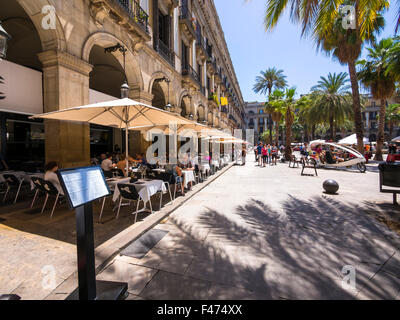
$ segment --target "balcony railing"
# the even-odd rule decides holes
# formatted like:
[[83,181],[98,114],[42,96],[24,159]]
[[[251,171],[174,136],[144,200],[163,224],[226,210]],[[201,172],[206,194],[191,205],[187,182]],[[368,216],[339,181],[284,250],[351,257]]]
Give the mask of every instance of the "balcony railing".
[[226,106],[222,106],[221,108],[221,112],[226,113],[228,113],[228,108]]
[[135,0],[116,0],[119,5],[123,8],[138,25],[142,27],[142,28],[145,32],[149,33],[148,23],[149,17],[147,13],[142,9],[139,3]]
[[185,21],[188,27],[189,28],[190,28],[194,35],[195,31],[195,28],[193,22],[192,15],[189,9],[188,2],[188,0],[183,0],[182,3],[182,4],[179,9],[180,13],[179,18],[184,21]]
[[199,84],[200,84],[200,77],[198,73],[187,63],[182,63],[182,75],[184,76],[188,76],[190,77]]
[[172,66],[175,67],[175,55],[173,51],[161,40],[159,38],[158,43],[158,51],[163,58]]

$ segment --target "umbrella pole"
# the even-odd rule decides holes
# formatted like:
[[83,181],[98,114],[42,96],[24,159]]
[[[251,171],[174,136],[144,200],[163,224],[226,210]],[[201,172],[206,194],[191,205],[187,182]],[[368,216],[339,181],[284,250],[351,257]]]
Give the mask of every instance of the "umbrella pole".
[[125,141],[125,147],[126,163],[126,172],[128,178],[129,176],[129,158],[128,141],[128,135],[129,137],[128,130],[128,121],[126,124]]

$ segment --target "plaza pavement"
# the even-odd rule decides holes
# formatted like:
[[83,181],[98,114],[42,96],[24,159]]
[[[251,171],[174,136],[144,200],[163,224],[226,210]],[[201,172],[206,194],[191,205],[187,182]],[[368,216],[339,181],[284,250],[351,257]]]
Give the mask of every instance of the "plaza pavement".
[[[379,193],[377,166],[370,166],[366,175],[353,170],[318,170],[319,177],[300,176],[301,169],[289,168],[287,164],[263,168],[258,168],[250,155],[246,165],[233,167],[175,211],[166,222],[155,227],[169,232],[143,259],[137,259],[119,254],[98,274],[98,279],[114,280],[129,282],[129,299],[400,299],[400,236],[374,217],[383,215],[398,216],[400,211],[391,205],[392,195]],[[342,268],[349,265],[356,269],[355,288],[342,288]],[[330,177],[340,182],[339,195],[327,195],[322,192],[322,182]]]

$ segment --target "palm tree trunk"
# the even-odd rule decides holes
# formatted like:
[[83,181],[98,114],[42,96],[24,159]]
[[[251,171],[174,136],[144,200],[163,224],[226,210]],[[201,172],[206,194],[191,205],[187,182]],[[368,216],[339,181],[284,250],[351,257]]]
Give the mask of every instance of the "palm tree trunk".
[[289,161],[292,154],[291,148],[292,136],[292,128],[291,109],[289,106],[287,109],[285,120],[286,118],[286,138],[285,157],[287,161]]
[[273,142],[273,125],[272,116],[270,113],[268,118],[269,124],[270,137],[269,142],[271,146]]
[[276,121],[275,124],[275,143],[278,148],[279,148],[279,121]]
[[312,133],[311,131],[312,140],[315,140],[315,135],[316,125],[312,125],[312,131],[311,129]]
[[389,138],[391,139],[393,138],[393,134],[394,126],[393,121],[389,121],[389,136],[390,134]]
[[355,126],[355,130],[357,138],[357,148],[360,153],[364,154],[363,133],[363,124],[362,120],[361,107],[359,89],[358,80],[356,72],[356,66],[355,61],[350,61],[352,62],[348,62],[349,72],[352,90],[353,104],[354,118]]
[[383,145],[384,141],[384,133],[385,121],[386,103],[385,99],[381,99],[380,111],[379,116],[379,123],[378,130],[377,145],[375,159],[373,160],[379,161],[383,161],[382,152]]
[[333,115],[330,115],[329,119],[330,125],[329,131],[330,135],[330,138],[333,142],[334,140],[334,119]]

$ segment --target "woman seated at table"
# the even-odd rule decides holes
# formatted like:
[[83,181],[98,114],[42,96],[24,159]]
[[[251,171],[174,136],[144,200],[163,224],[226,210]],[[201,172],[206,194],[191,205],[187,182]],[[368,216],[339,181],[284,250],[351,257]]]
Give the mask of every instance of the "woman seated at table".
[[132,163],[130,157],[128,161],[127,162],[126,157],[123,153],[120,157],[120,161],[118,162],[116,166],[118,170],[121,170],[124,174],[125,177],[129,176],[128,175],[126,169],[128,163],[128,167],[130,167]]
[[185,184],[184,183],[183,171],[181,167],[177,165],[173,168],[173,173],[176,180],[176,184],[175,188],[179,185],[181,186],[181,190],[182,196],[185,196],[184,187]]
[[51,182],[58,191],[59,193],[63,195],[63,191],[60,182],[56,173],[59,168],[58,167],[58,163],[53,161],[46,164],[45,169],[45,173],[44,180]]

